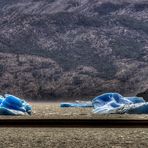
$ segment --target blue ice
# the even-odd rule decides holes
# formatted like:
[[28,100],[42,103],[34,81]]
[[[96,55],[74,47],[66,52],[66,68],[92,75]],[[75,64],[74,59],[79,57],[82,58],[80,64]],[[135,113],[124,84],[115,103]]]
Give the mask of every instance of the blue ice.
[[93,113],[102,114],[121,114],[125,113],[130,114],[148,114],[148,102],[144,102],[146,101],[142,98],[138,97],[125,97],[118,93],[106,93],[92,99],[91,104],[77,103],[61,103],[61,107],[93,107]]
[[26,101],[12,95],[6,94],[5,97],[1,96],[0,97],[0,115],[23,115],[27,114],[31,115],[32,108]]

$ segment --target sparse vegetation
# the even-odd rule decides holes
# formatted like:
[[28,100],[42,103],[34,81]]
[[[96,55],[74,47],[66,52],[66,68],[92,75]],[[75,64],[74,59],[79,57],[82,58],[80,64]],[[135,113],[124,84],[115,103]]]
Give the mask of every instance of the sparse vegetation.
[[[112,1],[106,0],[108,1],[70,0],[57,1],[53,0],[25,0],[21,1],[15,0],[13,2],[9,0],[2,0],[0,3],[0,74],[1,78],[0,83],[1,92],[8,92],[24,98],[31,98],[37,100],[41,99],[45,100],[51,98],[57,99],[61,97],[66,98],[86,97],[95,96],[108,91],[117,91],[123,94],[136,94],[147,86],[147,61],[148,33],[147,10],[147,6],[146,2],[142,1],[127,0],[121,1],[116,0]],[[82,69],[78,69],[81,65]]]
[[119,16],[118,19],[119,22],[123,25],[130,28],[131,29],[133,29],[138,31],[142,31],[148,34],[148,21],[142,20],[137,20],[134,18],[126,16]]
[[[126,58],[139,59],[143,57],[142,50],[142,49],[144,45],[144,43],[140,42],[130,38],[119,38],[121,39],[117,39],[111,43],[111,47],[113,48],[113,53],[118,56],[122,58]],[[138,52],[142,51],[141,52],[141,53]]]
[[104,3],[99,6],[95,7],[94,11],[98,13],[100,15],[106,15],[112,12],[114,12],[120,9],[125,7],[126,5],[126,3],[120,4],[116,4],[111,2],[107,2],[105,3]]
[[0,76],[2,76],[5,70],[4,67],[4,65],[0,64]]

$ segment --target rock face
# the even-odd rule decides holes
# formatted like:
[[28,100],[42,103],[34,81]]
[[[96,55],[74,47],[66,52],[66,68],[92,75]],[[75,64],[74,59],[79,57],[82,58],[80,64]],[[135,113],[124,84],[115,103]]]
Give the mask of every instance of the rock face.
[[137,94],[137,96],[142,97],[145,99],[147,99],[148,97],[148,89],[145,91]]
[[1,0],[0,3],[0,85],[0,93],[8,92],[21,97],[30,98],[37,100],[64,98],[89,97],[98,95],[105,92],[114,91],[118,92],[124,95],[135,95],[148,89],[148,4],[146,1],[136,0],[78,0],[7,0]]

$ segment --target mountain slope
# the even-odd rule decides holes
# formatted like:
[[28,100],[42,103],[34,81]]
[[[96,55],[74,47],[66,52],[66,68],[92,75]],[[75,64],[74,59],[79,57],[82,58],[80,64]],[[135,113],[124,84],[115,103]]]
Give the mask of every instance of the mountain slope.
[[104,92],[113,91],[117,91],[126,95],[136,95],[137,93],[145,91],[148,87],[148,80],[147,76],[148,72],[148,2],[135,0],[125,1],[93,0],[12,0],[1,0],[0,5],[0,67],[1,71],[0,88],[1,92],[9,92],[22,97],[28,97],[34,99],[66,98],[85,97],[94,96]]

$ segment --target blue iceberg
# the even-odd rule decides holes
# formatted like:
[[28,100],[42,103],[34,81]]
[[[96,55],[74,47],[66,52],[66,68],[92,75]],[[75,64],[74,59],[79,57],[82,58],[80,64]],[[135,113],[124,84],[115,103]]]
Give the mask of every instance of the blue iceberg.
[[61,102],[60,107],[64,108],[65,107],[77,107],[84,108],[89,107],[93,107],[92,102],[91,104],[85,103],[62,103]]
[[144,102],[146,101],[142,98],[138,97],[125,97],[121,95],[118,93],[105,93],[92,99],[91,104],[79,103],[61,103],[61,107],[93,107],[93,113],[104,114],[125,114],[123,113],[132,114],[148,114],[148,102]]
[[0,115],[23,115],[27,114],[31,115],[32,108],[26,101],[12,95],[10,95],[6,94],[5,97],[1,96],[0,97]]
[[[138,113],[139,115],[138,109],[139,111],[139,104],[144,104],[142,105],[146,104],[145,100],[143,98],[137,97],[124,97],[118,93],[106,93],[104,94],[103,94],[94,98],[92,101],[93,106],[94,108],[93,112],[96,113],[104,114],[115,113],[119,114],[124,113],[133,113],[137,114]],[[131,112],[130,110],[132,110],[134,108],[135,111]],[[145,112],[144,110],[142,111],[141,112],[142,113],[146,113]],[[147,107],[147,111],[148,113],[148,109]]]

